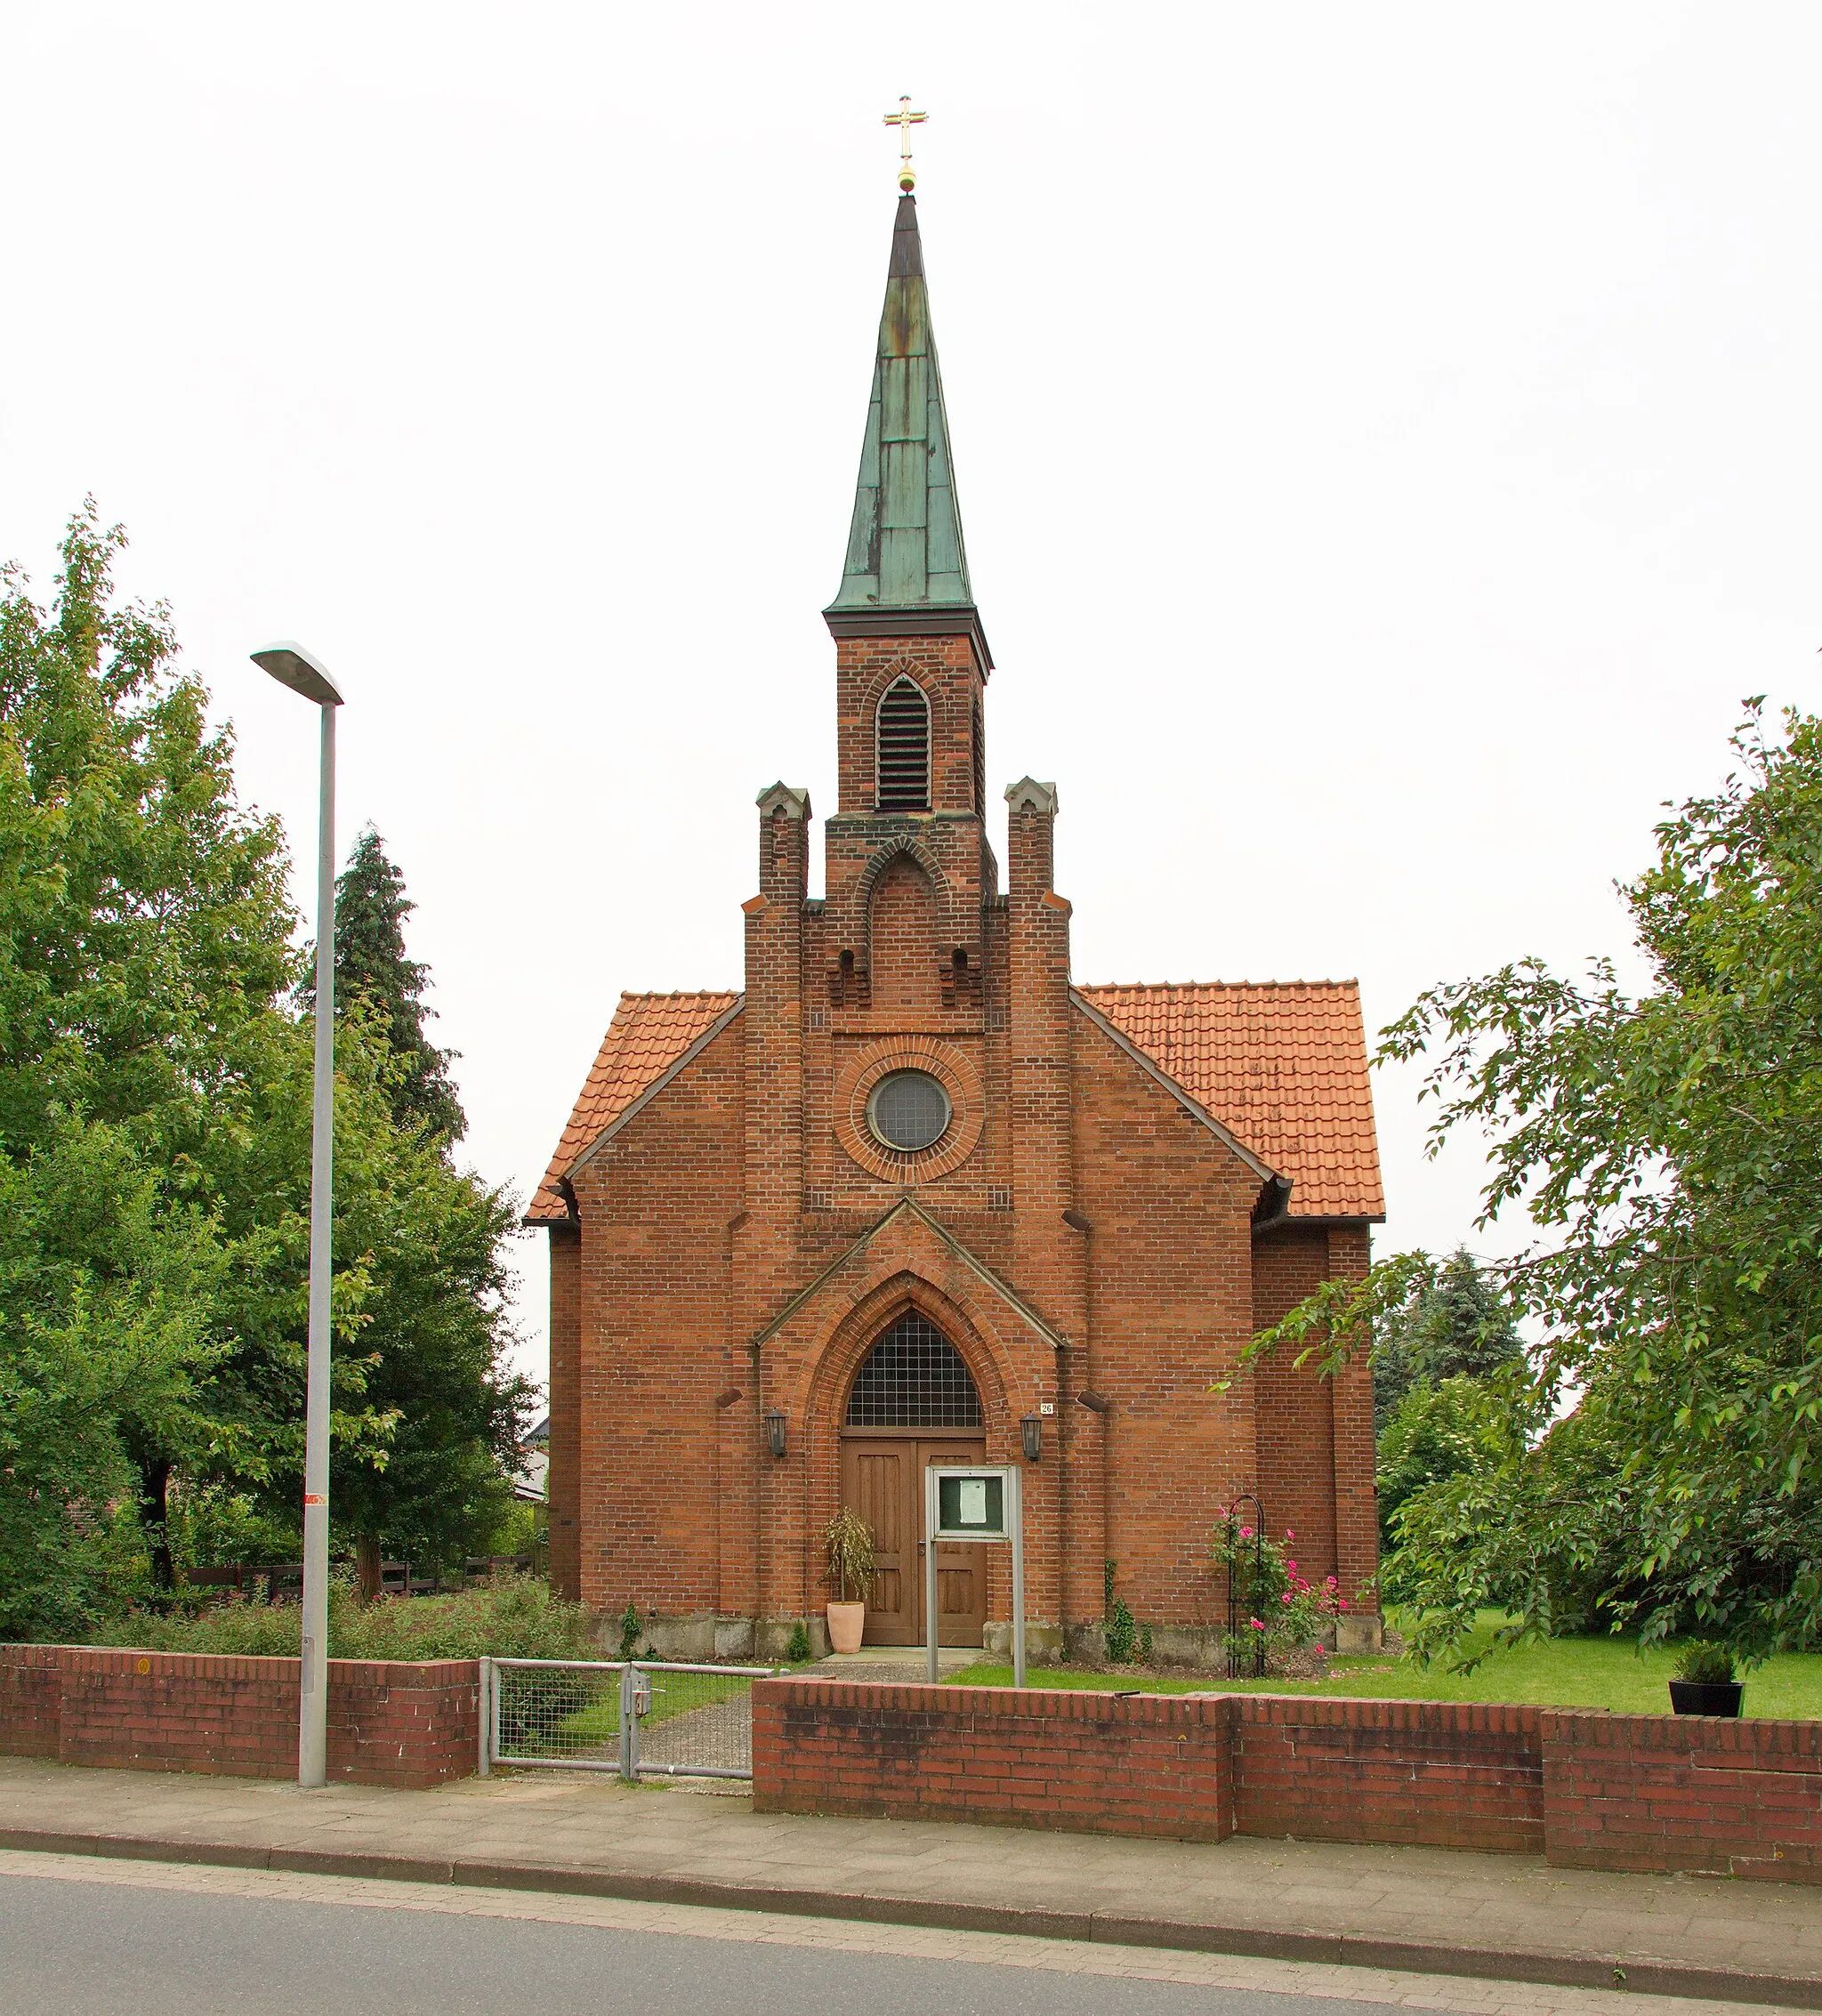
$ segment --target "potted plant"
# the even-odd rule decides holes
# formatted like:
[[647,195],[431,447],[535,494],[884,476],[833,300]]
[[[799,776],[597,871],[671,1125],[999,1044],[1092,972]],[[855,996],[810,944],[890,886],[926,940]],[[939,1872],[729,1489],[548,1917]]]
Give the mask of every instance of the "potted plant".
[[1722,1644],[1699,1641],[1689,1643],[1681,1653],[1668,1686],[1674,1713],[1737,1718],[1741,1713],[1743,1685],[1737,1678],[1733,1654]]
[[832,1649],[838,1654],[859,1651],[863,1635],[866,1610],[865,1599],[875,1574],[874,1539],[868,1525],[851,1508],[842,1506],[823,1530],[822,1539],[826,1560],[826,1580],[836,1588],[838,1599],[826,1604],[826,1618]]

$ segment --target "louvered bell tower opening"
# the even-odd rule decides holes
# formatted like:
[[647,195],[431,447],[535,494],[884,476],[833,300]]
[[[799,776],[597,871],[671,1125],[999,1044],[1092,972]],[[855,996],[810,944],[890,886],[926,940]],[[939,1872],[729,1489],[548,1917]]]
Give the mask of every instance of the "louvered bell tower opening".
[[877,808],[882,810],[928,811],[930,805],[930,708],[924,694],[911,679],[903,676],[892,683],[879,704],[877,732]]

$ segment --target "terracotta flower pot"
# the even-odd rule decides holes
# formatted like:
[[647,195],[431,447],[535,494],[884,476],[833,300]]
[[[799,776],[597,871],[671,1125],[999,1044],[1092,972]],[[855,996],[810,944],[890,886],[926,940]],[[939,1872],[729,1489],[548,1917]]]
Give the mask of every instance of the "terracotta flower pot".
[[827,1626],[833,1651],[836,1653],[852,1653],[860,1649],[867,1606],[863,1603],[831,1601],[826,1606]]
[[1669,1684],[1673,1712],[1679,1714],[1692,1714],[1738,1718],[1742,1713],[1743,1682],[1699,1682],[1672,1680]]

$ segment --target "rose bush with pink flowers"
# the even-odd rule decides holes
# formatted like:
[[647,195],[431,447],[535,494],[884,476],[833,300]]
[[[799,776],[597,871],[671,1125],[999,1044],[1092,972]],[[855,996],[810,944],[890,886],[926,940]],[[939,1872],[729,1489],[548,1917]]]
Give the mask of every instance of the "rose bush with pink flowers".
[[1294,1530],[1286,1528],[1281,1542],[1265,1538],[1223,1507],[1212,1537],[1210,1558],[1215,1572],[1227,1577],[1243,1619],[1240,1632],[1227,1648],[1232,1653],[1251,1656],[1262,1636],[1268,1654],[1294,1650],[1315,1643],[1350,1607],[1334,1575],[1312,1585],[1288,1550],[1297,1543]]

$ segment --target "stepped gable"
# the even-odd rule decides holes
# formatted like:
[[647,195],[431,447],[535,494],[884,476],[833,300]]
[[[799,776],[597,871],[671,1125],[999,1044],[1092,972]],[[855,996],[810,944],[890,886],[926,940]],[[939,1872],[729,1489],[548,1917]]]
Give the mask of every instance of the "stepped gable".
[[1290,1217],[1383,1221],[1384,1207],[1358,982],[1330,981],[1092,986],[1076,990],[1265,1162],[1291,1180]]
[[525,1221],[529,1226],[564,1222],[570,1214],[557,1185],[576,1158],[742,998],[737,992],[624,993]]

